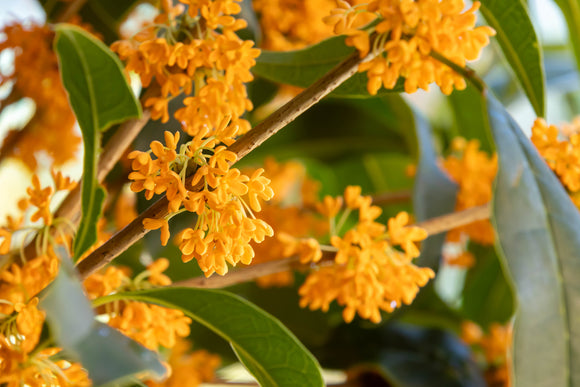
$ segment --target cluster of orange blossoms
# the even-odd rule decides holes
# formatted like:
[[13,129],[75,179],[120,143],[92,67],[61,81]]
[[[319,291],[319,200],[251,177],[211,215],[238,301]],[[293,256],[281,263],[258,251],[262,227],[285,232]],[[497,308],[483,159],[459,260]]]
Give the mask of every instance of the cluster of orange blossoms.
[[[405,91],[410,94],[421,88],[427,91],[430,84],[435,82],[444,94],[450,94],[454,89],[463,90],[466,86],[464,78],[449,67],[432,56],[439,54],[460,67],[465,67],[466,62],[477,59],[481,51],[489,42],[489,37],[494,35],[495,31],[487,26],[475,27],[476,19],[475,13],[480,6],[480,2],[474,2],[471,8],[464,11],[465,5],[463,0],[376,0],[353,7],[346,0],[337,0],[337,7],[324,20],[330,25],[334,26],[334,33],[347,35],[346,43],[357,48],[363,58],[371,52],[374,57],[358,66],[360,72],[366,71],[368,76],[367,90],[374,96],[382,86],[388,89],[394,88],[400,76],[405,78]],[[378,22],[375,26],[361,29],[357,28],[361,18]]]
[[[188,211],[197,215],[197,220],[194,227],[185,229],[178,234],[177,239],[184,263],[196,257],[200,267],[207,277],[216,272],[223,276],[228,270],[227,262],[234,266],[239,262],[249,264],[255,254],[249,241],[262,242],[266,236],[273,236],[273,229],[262,220],[255,218],[253,211],[257,212],[261,210],[260,200],[268,200],[274,195],[269,185],[270,180],[263,176],[264,169],[258,169],[249,177],[243,174],[237,168],[230,168],[229,163],[236,160],[236,155],[221,145],[214,149],[206,145],[210,141],[199,135],[189,142],[181,146],[179,154],[175,151],[180,135],[165,132],[166,146],[156,141],[151,143],[152,152],[157,158],[153,160],[148,152],[133,151],[128,157],[133,160],[132,166],[134,171],[128,176],[133,181],[131,188],[136,192],[144,190],[147,198],[151,198],[155,194],[165,193],[169,203],[169,213],[174,214],[180,211]],[[148,229],[161,229],[161,239],[164,246],[169,238],[168,218],[163,219],[144,219],[144,227]],[[191,180],[187,180],[186,176],[190,170],[195,171]]]
[[[263,39],[260,46],[266,49],[276,51],[285,51],[299,49],[309,45],[317,43],[333,35],[333,28],[325,23],[322,19],[334,9],[336,4],[335,0],[320,0],[312,1],[290,0],[254,0],[251,4],[258,15]],[[350,4],[360,4],[362,0],[349,1]]]
[[135,72],[140,76],[142,85],[147,88],[153,81],[160,87],[161,95],[148,98],[144,105],[152,108],[152,117],[165,123],[169,120],[168,103],[179,94],[185,94],[184,105],[173,114],[182,125],[183,130],[192,137],[204,132],[229,145],[235,136],[242,134],[250,129],[249,123],[240,117],[247,111],[252,109],[252,103],[247,97],[245,83],[253,79],[250,69],[260,51],[252,47],[254,42],[241,40],[234,32],[245,27],[246,22],[233,16],[241,11],[239,0],[199,1],[180,0],[189,6],[186,14],[182,5],[173,7],[170,0],[162,2],[164,12],[155,19],[154,23],[130,39],[113,43],[111,49],[127,62],[126,69]]
[[[381,310],[390,312],[403,304],[410,304],[421,287],[434,277],[434,272],[429,268],[421,268],[412,264],[412,259],[419,256],[419,251],[415,243],[426,238],[427,234],[422,228],[406,226],[409,220],[408,214],[403,212],[388,220],[388,227],[375,221],[383,211],[373,204],[370,196],[361,196],[361,188],[357,186],[350,186],[345,189],[344,197],[333,198],[327,195],[317,206],[318,211],[329,220],[330,225],[331,243],[336,253],[334,260],[329,266],[322,263],[309,274],[305,282],[299,290],[301,296],[300,305],[304,307],[309,306],[310,310],[320,309],[327,311],[331,302],[335,300],[344,307],[343,317],[346,322],[352,321],[356,313],[361,317],[376,323],[381,321]],[[341,237],[338,233],[353,210],[358,210],[358,221],[355,227],[349,230]],[[318,262],[322,254],[312,246],[303,256],[302,261]],[[337,218],[343,207],[343,202],[347,205],[337,222]]]
[[[43,187],[35,174],[32,179],[32,186],[27,190],[28,198],[20,201],[19,206],[22,213],[18,218],[8,215],[7,226],[0,227],[1,253],[6,260],[0,270],[0,383],[15,387],[24,384],[32,386],[90,386],[91,382],[85,369],[78,363],[72,363],[62,358],[60,348],[51,347],[39,349],[39,341],[46,315],[38,307],[38,294],[53,281],[59,270],[59,259],[53,250],[54,244],[64,244],[70,247],[71,239],[62,232],[61,227],[65,222],[53,216],[49,209],[55,191],[71,191],[76,185],[61,174],[52,172],[53,186]],[[177,374],[164,384],[148,383],[157,386],[177,386],[171,380],[191,381],[194,385],[213,379],[213,372],[220,362],[219,358],[204,351],[184,352],[189,348],[181,340],[189,335],[191,320],[180,311],[138,302],[124,301],[105,305],[97,312],[102,316],[106,316],[108,324],[152,350],[158,350],[160,346],[170,349],[179,344],[179,350],[169,358],[169,367],[176,367]],[[126,290],[134,290],[171,285],[171,279],[163,274],[170,263],[162,257],[150,265],[132,280],[128,268],[111,266],[88,277],[85,281],[85,290],[90,299],[94,299]],[[35,256],[23,256],[30,251],[23,247],[31,238],[12,238],[13,233],[37,232]],[[109,235],[101,230],[105,222],[100,222],[99,242],[107,239]],[[12,262],[19,254],[16,244],[21,244],[20,256],[21,262]],[[129,208],[124,198],[118,208]],[[183,372],[186,365],[195,367],[188,373]]]
[[[539,118],[533,123],[531,140],[549,166],[556,174],[570,194],[571,198],[577,207],[580,208],[580,118],[575,119],[572,123],[563,125],[560,131],[555,125],[548,125],[544,119]],[[562,141],[558,138],[563,137]]]
[[[328,222],[316,216],[315,209],[318,193],[319,183],[308,178],[304,166],[298,162],[292,161],[278,163],[272,158],[267,158],[264,163],[265,172],[271,179],[270,187],[276,192],[275,198],[264,204],[260,217],[273,228],[275,237],[266,239],[261,243],[252,243],[256,256],[252,264],[268,262],[277,260],[295,255],[306,256],[312,247],[319,245],[312,236],[319,239],[328,233]],[[292,271],[285,271],[261,277],[256,280],[257,284],[264,287],[275,286],[286,286],[293,283],[294,275]]]
[[[479,149],[480,143],[476,140],[467,141],[462,138],[455,138],[452,143],[452,153],[442,161],[443,167],[450,176],[459,186],[455,210],[460,211],[488,203],[493,198],[492,186],[497,172],[498,162],[497,154],[494,153],[491,157],[485,152]],[[457,243],[465,242],[465,236],[477,243],[484,245],[492,245],[495,237],[494,228],[488,219],[478,221],[450,230],[447,234],[447,241]],[[469,267],[473,265],[475,261],[473,255],[467,251],[463,251],[460,255],[453,257],[446,257],[447,263],[460,266]]]
[[235,265],[239,262],[249,264],[255,255],[249,241],[260,242],[273,234],[271,227],[252,214],[261,210],[260,200],[269,200],[273,195],[268,179],[262,175],[263,170],[255,171],[250,177],[229,166],[237,160],[237,155],[220,144],[231,145],[237,137],[250,129],[249,123],[240,116],[253,107],[247,96],[245,83],[253,79],[250,69],[255,63],[259,50],[252,48],[253,42],[240,40],[234,32],[245,27],[247,22],[232,17],[241,11],[238,2],[229,0],[217,1],[181,1],[189,6],[186,14],[182,6],[173,7],[168,1],[163,2],[164,13],[156,18],[155,25],[147,28],[133,39],[111,45],[127,63],[127,69],[138,73],[144,86],[148,86],[154,79],[161,88],[161,97],[150,97],[144,105],[152,107],[152,117],[168,121],[167,105],[170,99],[182,93],[194,95],[184,98],[184,106],[176,111],[175,118],[179,120],[183,130],[194,138],[178,148],[179,134],[165,133],[165,146],[157,141],[151,142],[151,150],[147,152],[136,151],[130,154],[133,172],[128,176],[133,182],[131,187],[134,192],[145,191],[146,198],[151,199],[153,195],[165,193],[169,202],[169,216],[164,219],[146,219],[143,226],[148,229],[161,229],[161,243],[166,244],[169,238],[168,218],[178,212],[188,211],[197,215],[196,226],[183,230],[176,238],[185,261],[196,258],[206,276],[216,273],[223,275],[228,271],[228,263]]
[[[89,386],[91,382],[79,363],[73,363],[63,360],[56,360],[54,356],[60,353],[60,348],[51,347],[37,350],[45,318],[44,313],[38,309],[38,294],[57,276],[59,261],[53,249],[53,243],[66,243],[71,240],[63,236],[58,238],[51,237],[51,229],[58,228],[61,224],[60,219],[54,219],[50,211],[50,204],[55,191],[70,190],[76,185],[59,173],[52,173],[54,186],[42,187],[36,174],[32,179],[32,186],[27,190],[28,198],[20,201],[19,208],[22,213],[18,218],[8,216],[7,226],[0,228],[0,234],[3,238],[0,251],[8,261],[3,262],[0,268],[0,384],[11,386],[29,385],[34,386],[59,385]],[[24,248],[20,253],[21,262],[11,262],[18,254],[15,250],[12,235],[16,233],[25,233],[37,231],[36,254],[32,257],[24,255]],[[19,240],[21,244],[27,243],[26,235]],[[24,226],[35,222],[41,223],[37,226]]]
[[[106,305],[105,314],[109,316],[108,324],[150,349],[156,350],[161,346],[171,349],[176,343],[177,338],[187,337],[190,332],[191,319],[187,317],[179,310],[170,309],[146,303],[130,301]],[[127,290],[145,289],[154,286],[169,286],[172,282],[163,272],[169,265],[169,260],[161,258],[151,264],[132,281],[127,267],[109,266],[101,272],[89,276],[83,284],[90,299],[94,299]]]
[[11,85],[12,90],[2,102],[2,108],[23,98],[30,98],[35,103],[35,112],[24,128],[12,130],[5,139],[0,153],[20,159],[32,170],[36,170],[37,162],[36,157],[39,151],[46,151],[53,159],[55,165],[61,165],[74,158],[81,141],[78,133],[74,130],[75,118],[69,105],[66,93],[60,79],[57,58],[52,48],[54,32],[47,26],[12,24],[5,27],[2,31],[4,38],[0,45],[0,51],[11,49],[14,53],[14,70],[12,74],[0,74],[0,86]]
[[509,351],[512,341],[512,327],[509,323],[504,326],[497,323],[493,323],[489,326],[489,330],[488,334],[484,334],[478,325],[469,321],[467,321],[462,324],[461,338],[469,345],[479,348],[483,354],[486,366],[485,377],[489,386],[510,386],[510,370],[508,369],[509,361]]
[[173,348],[169,357],[168,362],[171,368],[171,373],[168,379],[161,383],[149,381],[145,384],[150,387],[194,387],[206,382],[211,382],[215,377],[215,371],[221,362],[219,356],[213,355],[203,350],[199,350],[190,352],[190,343],[185,340],[178,340]]

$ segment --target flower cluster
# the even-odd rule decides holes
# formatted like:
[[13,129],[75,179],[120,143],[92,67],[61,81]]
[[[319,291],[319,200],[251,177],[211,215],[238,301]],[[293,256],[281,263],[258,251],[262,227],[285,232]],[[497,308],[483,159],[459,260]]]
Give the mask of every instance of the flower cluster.
[[[317,43],[333,35],[332,27],[323,22],[323,18],[330,13],[336,4],[334,0],[316,0],[306,1],[284,0],[253,0],[252,5],[259,17],[263,40],[261,46],[265,49],[276,51],[285,51],[299,49],[309,45]],[[349,1],[350,4],[360,4],[362,0]],[[358,26],[363,25],[365,21],[361,21]]]
[[[189,6],[186,13],[182,5],[173,7],[168,0],[162,3],[164,12],[155,19],[156,25],[147,28],[132,39],[114,43],[112,47],[127,63],[127,69],[138,73],[144,86],[148,86],[154,79],[161,89],[161,96],[149,98],[144,104],[152,107],[152,116],[166,122],[169,118],[167,109],[169,100],[182,93],[190,95],[184,99],[184,106],[175,112],[175,117],[193,139],[178,148],[179,134],[165,133],[165,146],[157,141],[151,142],[151,150],[147,152],[136,151],[130,154],[133,172],[128,176],[133,182],[130,188],[136,192],[145,191],[146,199],[151,199],[153,195],[165,193],[169,203],[169,217],[182,210],[197,214],[196,226],[184,230],[176,237],[185,262],[195,258],[207,277],[215,272],[222,275],[228,271],[227,262],[235,266],[239,261],[249,265],[254,255],[250,241],[260,242],[273,233],[270,227],[252,214],[261,210],[260,200],[269,200],[273,195],[268,179],[262,175],[263,170],[255,171],[250,177],[229,166],[236,161],[237,155],[225,148],[251,127],[241,116],[253,107],[247,96],[245,83],[253,79],[250,69],[255,63],[259,50],[252,48],[253,42],[240,40],[234,32],[246,26],[246,21],[232,17],[241,11],[238,1],[226,0],[181,1]],[[147,229],[161,229],[161,243],[166,244],[169,238],[168,218],[162,219],[146,219],[143,226]]]
[[[54,188],[50,186],[42,187],[37,175],[32,176],[32,186],[27,189],[28,198],[20,200],[19,207],[21,213],[18,217],[7,216],[6,225],[0,227],[0,254],[6,254],[11,259],[0,268],[0,299],[5,302],[0,302],[0,314],[10,314],[14,312],[14,308],[17,303],[26,303],[48,285],[55,277],[58,270],[58,260],[53,250],[51,241],[63,242],[67,238],[61,234],[56,240],[51,234],[51,229],[63,225],[62,219],[54,219],[50,211],[50,205],[55,191],[70,191],[77,185],[59,172],[52,172]],[[14,261],[18,254],[13,242],[13,234],[18,233],[26,233],[22,239],[22,245],[27,242],[26,236],[33,231],[38,232],[36,247],[34,256],[26,256],[23,247],[20,251],[20,261]],[[38,226],[25,226],[25,215],[29,215],[26,223],[37,222]]]
[[[63,235],[55,239],[51,234],[52,228],[59,226],[62,220],[53,218],[49,207],[55,191],[70,190],[76,185],[61,174],[52,172],[54,187],[42,187],[38,177],[33,175],[31,187],[27,190],[28,198],[20,201],[19,208],[23,214],[17,217],[8,216],[6,226],[0,227],[0,234],[3,240],[0,246],[0,254],[9,259],[0,269],[0,385],[5,383],[9,386],[18,386],[24,384],[32,386],[61,385],[89,386],[90,382],[86,373],[79,364],[55,359],[55,355],[60,354],[60,349],[51,347],[36,351],[45,318],[44,313],[38,309],[38,295],[57,276],[59,261],[53,249],[53,243],[61,243],[71,241]],[[26,236],[19,238],[12,238],[13,234],[27,232],[38,232],[37,243],[34,256],[25,256],[23,248],[20,254],[20,261],[15,260],[17,253],[13,254],[15,241],[13,239],[18,239],[23,246],[29,240]],[[34,222],[42,224],[38,226],[23,226]]]
[[[403,212],[388,220],[388,227],[376,221],[383,211],[373,204],[370,196],[361,196],[361,188],[356,186],[348,186],[344,193],[344,197],[333,198],[327,195],[317,207],[320,213],[329,220],[331,233],[331,244],[337,251],[333,263],[329,265],[321,265],[310,273],[299,291],[301,296],[300,305],[304,307],[308,306],[311,310],[320,309],[327,311],[331,302],[335,300],[344,307],[343,317],[346,322],[351,322],[357,312],[361,317],[376,323],[381,321],[381,310],[390,312],[403,304],[411,304],[420,288],[435,276],[431,269],[416,267],[411,260],[419,255],[419,251],[415,243],[426,238],[427,234],[422,228],[406,226],[409,220],[408,214]],[[358,221],[356,226],[349,230],[341,237],[338,233],[353,210],[358,210]],[[337,224],[336,219],[345,202],[346,207]]]
[[48,26],[12,24],[7,26],[1,31],[5,38],[0,44],[0,51],[11,49],[14,53],[14,70],[12,74],[1,74],[0,79],[0,86],[12,85],[11,93],[2,102],[2,108],[23,98],[30,98],[35,103],[35,112],[24,128],[10,131],[5,139],[0,153],[15,157],[23,161],[33,171],[37,166],[37,155],[39,151],[45,151],[54,159],[54,165],[61,165],[74,158],[82,139],[74,129],[75,117],[69,105],[66,93],[60,79],[57,58],[52,48],[54,34]]
[[[178,338],[188,337],[190,330],[191,319],[185,316],[181,311],[144,303],[131,301],[124,301],[106,305],[103,314],[108,315],[108,324],[150,349],[155,350],[160,346],[171,348],[176,344]],[[159,258],[132,280],[129,268],[111,266],[88,277],[84,282],[85,290],[91,300],[117,292],[150,288],[154,286],[167,286],[173,282],[163,272],[169,267],[169,261],[164,258]]]
[[539,118],[533,123],[531,140],[549,166],[556,174],[569,193],[576,206],[580,209],[580,119],[574,120],[571,124],[563,125],[561,131],[554,125],[548,125],[544,119]]
[[204,0],[200,1],[180,0],[189,6],[186,14],[183,5],[173,7],[170,1],[162,1],[164,12],[155,19],[154,24],[146,28],[131,39],[116,42],[110,47],[123,59],[127,61],[126,69],[138,73],[145,88],[154,82],[160,87],[161,95],[148,98],[144,105],[152,109],[152,117],[166,123],[169,119],[168,105],[171,100],[181,94],[187,95],[183,102],[184,106],[177,110],[174,115],[188,134],[195,136],[202,132],[216,137],[219,141],[229,144],[236,135],[242,134],[250,129],[249,122],[240,117],[247,111],[252,109],[252,103],[247,97],[245,83],[253,79],[250,69],[255,63],[259,50],[252,47],[254,42],[241,40],[234,32],[246,26],[246,21],[232,17],[240,11],[239,0]]
[[[128,157],[133,160],[133,172],[128,176],[133,182],[131,188],[137,192],[144,190],[147,198],[151,198],[155,194],[165,193],[169,202],[168,209],[172,215],[180,211],[188,211],[197,215],[197,220],[194,227],[185,229],[178,234],[177,239],[184,263],[196,257],[200,267],[207,277],[216,272],[223,276],[228,270],[227,262],[234,266],[239,262],[249,264],[255,254],[249,241],[262,242],[266,236],[273,236],[273,230],[264,220],[256,219],[253,212],[261,211],[260,200],[268,200],[274,195],[269,185],[270,180],[263,176],[264,169],[258,169],[250,176],[245,175],[235,168],[230,168],[230,164],[236,160],[236,155],[221,145],[214,149],[211,145],[212,139],[207,139],[201,134],[180,147],[179,155],[176,151],[179,135],[165,132],[166,146],[158,142],[151,142],[152,153],[158,158],[152,160],[149,152],[134,151]],[[168,218],[163,219],[145,219],[144,227],[148,229],[161,229],[162,244],[166,244],[169,238]],[[193,178],[186,185],[186,176],[193,170]]]
[[197,350],[189,353],[191,344],[188,341],[180,339],[173,348],[169,357],[168,362],[171,369],[171,374],[168,379],[160,383],[151,381],[145,383],[150,387],[175,387],[190,386],[194,387],[206,382],[211,382],[214,378],[215,371],[221,362],[219,356],[211,354],[204,350]]
[[[348,36],[346,43],[357,48],[360,53],[361,58],[372,52],[375,57],[359,65],[359,72],[367,71],[368,77],[367,87],[370,94],[375,95],[380,88],[393,89],[400,76],[405,78],[405,91],[410,94],[421,88],[427,91],[430,84],[435,82],[444,94],[450,94],[454,89],[463,90],[466,86],[465,80],[451,68],[434,58],[432,54],[439,54],[462,68],[467,62],[478,58],[483,47],[489,43],[489,37],[494,35],[495,31],[488,26],[475,27],[476,17],[475,13],[480,6],[480,2],[474,2],[471,8],[464,12],[464,0],[376,0],[353,7],[346,0],[337,0],[337,7],[323,20],[333,26],[335,34],[344,34]],[[358,29],[360,18],[368,18],[370,14],[377,23],[373,27]]]
[[493,322],[489,327],[489,331],[486,335],[477,324],[466,320],[462,325],[461,330],[461,338],[468,344],[477,348],[483,353],[485,366],[485,378],[490,386],[510,386],[510,370],[508,369],[509,361],[509,350],[512,340],[512,324],[502,325]]
[[[264,204],[260,217],[274,229],[275,238],[268,238],[262,243],[251,243],[256,255],[251,264],[262,263],[277,260],[299,254],[307,262],[310,254],[319,255],[317,239],[328,233],[328,222],[319,218],[313,210],[318,194],[318,186],[317,182],[308,178],[304,166],[298,162],[294,161],[279,163],[272,158],[267,158],[264,163],[265,172],[271,179],[270,187],[276,192],[276,197]],[[292,271],[285,271],[260,277],[255,281],[261,287],[280,286],[286,286],[293,283],[294,276]]]
[[[492,198],[492,185],[496,175],[498,162],[497,154],[490,156],[485,152],[479,149],[480,143],[476,140],[467,141],[462,138],[455,138],[452,143],[452,153],[441,162],[444,169],[459,186],[455,210],[460,211],[488,203]],[[450,230],[447,234],[447,241],[456,243],[464,241],[466,235],[470,240],[483,245],[492,245],[494,241],[494,229],[488,219],[478,221]],[[447,263],[467,267],[472,266],[474,262],[473,256],[468,251],[463,251],[457,256],[447,259]]]

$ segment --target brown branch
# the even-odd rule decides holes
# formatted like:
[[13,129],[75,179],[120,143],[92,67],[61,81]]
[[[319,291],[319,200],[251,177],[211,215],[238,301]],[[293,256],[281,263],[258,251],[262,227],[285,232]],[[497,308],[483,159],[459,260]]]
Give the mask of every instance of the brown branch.
[[[247,267],[223,276],[213,276],[209,278],[202,277],[198,277],[178,282],[170,286],[205,288],[223,288],[254,280],[262,276],[281,272],[300,267],[297,255],[292,257],[268,262]],[[430,236],[440,233],[481,220],[488,219],[491,214],[491,203],[480,206],[430,219],[415,225],[425,229]],[[335,253],[328,249],[323,252],[322,262],[333,260]]]
[[[370,57],[360,59],[359,53],[354,53],[309,87],[276,111],[230,146],[229,150],[237,154],[238,161],[255,149],[265,141],[305,111],[334,90],[341,84],[357,72],[358,65]],[[160,219],[168,214],[167,208],[168,202],[165,196],[163,196],[128,225],[99,247],[77,265],[80,276],[84,278],[110,262],[146,234],[149,230],[144,229],[142,221],[146,218],[155,218]],[[186,182],[186,187],[192,179],[191,175]],[[194,190],[200,187],[187,187]]]
[[373,205],[381,206],[391,204],[404,202],[408,202],[412,196],[412,192],[409,190],[400,190],[396,191],[381,193],[372,196],[372,201]]
[[[120,126],[115,133],[109,140],[105,146],[100,156],[98,165],[97,180],[101,183],[135,138],[149,120],[151,115],[149,110],[144,110],[141,118],[129,120]],[[81,187],[80,184],[68,194],[54,214],[54,218],[64,218],[70,220],[75,224],[80,220],[81,204]],[[31,257],[36,256],[36,246],[34,238],[24,249],[24,253],[25,257]]]
[[[97,180],[102,183],[108,174],[135,138],[150,119],[151,115],[150,110],[145,110],[141,118],[130,120],[121,125],[105,146],[99,160],[97,176]],[[54,218],[66,218],[76,223],[80,217],[80,208],[81,204],[80,185],[78,185],[65,199],[55,213]]]

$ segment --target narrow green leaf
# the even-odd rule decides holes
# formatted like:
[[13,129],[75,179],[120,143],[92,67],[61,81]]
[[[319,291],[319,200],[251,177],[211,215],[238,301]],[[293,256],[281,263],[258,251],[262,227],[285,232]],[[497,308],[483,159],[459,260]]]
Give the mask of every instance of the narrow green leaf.
[[481,11],[489,25],[495,29],[497,33],[496,38],[506,58],[517,77],[533,108],[538,116],[545,116],[545,78],[543,66],[541,49],[532,23],[529,17],[526,7],[521,0],[481,0]]
[[97,183],[97,163],[100,146],[100,132],[112,125],[141,115],[141,108],[125,78],[120,61],[105,45],[77,27],[64,24],[56,26],[55,49],[58,57],[63,84],[68,92],[69,101],[74,111],[83,135],[84,149],[84,158],[82,188],[82,219],[74,241],[74,253],[76,260],[97,241],[96,226],[105,196],[104,190]]
[[[455,205],[457,186],[438,166],[438,156],[435,150],[431,128],[424,118],[411,112],[410,116],[414,123],[419,152],[413,196],[413,204],[415,216],[418,222],[453,212]],[[418,265],[430,267],[437,271],[441,256],[442,248],[445,238],[445,232],[430,237],[422,243],[420,256],[417,261]]]
[[493,96],[487,98],[488,119],[496,144],[499,160],[499,167],[496,183],[493,210],[493,220],[498,237],[495,245],[513,279],[516,291],[517,305],[513,344],[513,368],[515,376],[514,386],[559,386],[580,385],[580,233],[580,214],[569,198],[563,187],[517,124]]
[[[344,42],[345,37],[334,37],[304,49],[284,52],[278,52],[263,50],[251,72],[271,81],[305,88],[309,86],[354,52],[354,48],[346,46]],[[357,73],[335,90],[331,95],[338,97],[363,98],[373,97],[368,92],[366,87],[368,79],[366,73]],[[403,82],[399,81],[393,90],[380,89],[376,96],[404,91]]]
[[76,273],[66,251],[61,247],[57,251],[61,259],[61,268],[57,277],[45,292],[40,305],[45,311],[52,336],[58,345],[74,358],[81,362],[82,366],[87,370],[94,385],[98,385],[125,380],[133,375],[148,376],[158,378],[162,377],[167,371],[158,358],[156,353],[147,349],[109,326],[95,321],[95,316],[91,304],[84,294],[81,283],[76,277]]
[[565,18],[568,27],[569,35],[576,61],[578,69],[580,69],[580,0],[555,0],[556,3],[560,8]]
[[229,341],[242,362],[256,378],[261,386],[320,386],[324,385],[317,361],[286,327],[273,317],[254,305],[235,295],[223,291],[189,288],[164,288],[111,295],[101,299],[101,303],[119,299],[126,299],[157,304],[162,306],[181,310],[191,318],[209,328],[226,340]]
[[454,91],[448,98],[451,104],[455,118],[455,123],[457,127],[457,134],[469,140],[476,139],[480,142],[480,149],[485,151],[491,154],[494,149],[488,128],[486,124],[486,119],[487,113],[485,109],[485,102],[481,93],[472,85],[468,84],[466,89],[461,91]]

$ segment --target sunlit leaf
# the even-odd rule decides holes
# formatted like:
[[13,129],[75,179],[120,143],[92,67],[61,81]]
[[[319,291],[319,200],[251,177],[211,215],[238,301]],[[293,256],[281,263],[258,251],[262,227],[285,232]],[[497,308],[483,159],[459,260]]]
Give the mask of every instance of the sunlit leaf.
[[84,149],[84,158],[82,188],[82,219],[74,241],[74,253],[76,260],[97,241],[97,221],[100,216],[105,194],[97,181],[97,163],[100,146],[100,133],[111,125],[141,115],[141,108],[126,80],[120,61],[105,45],[84,31],[74,26],[63,24],[56,27],[55,49],[58,57],[62,80],[83,135]]
[[542,54],[534,28],[527,11],[526,7],[521,0],[481,0],[481,11],[490,26],[496,30],[496,38],[506,58],[517,77],[533,108],[538,116],[545,116],[545,78],[542,59]]
[[230,343],[242,361],[262,386],[323,386],[323,381],[317,361],[283,324],[261,309],[239,297],[227,292],[214,290],[175,287],[115,294],[102,299],[107,302],[120,299],[127,299],[155,304],[183,311],[188,316],[212,330]]

